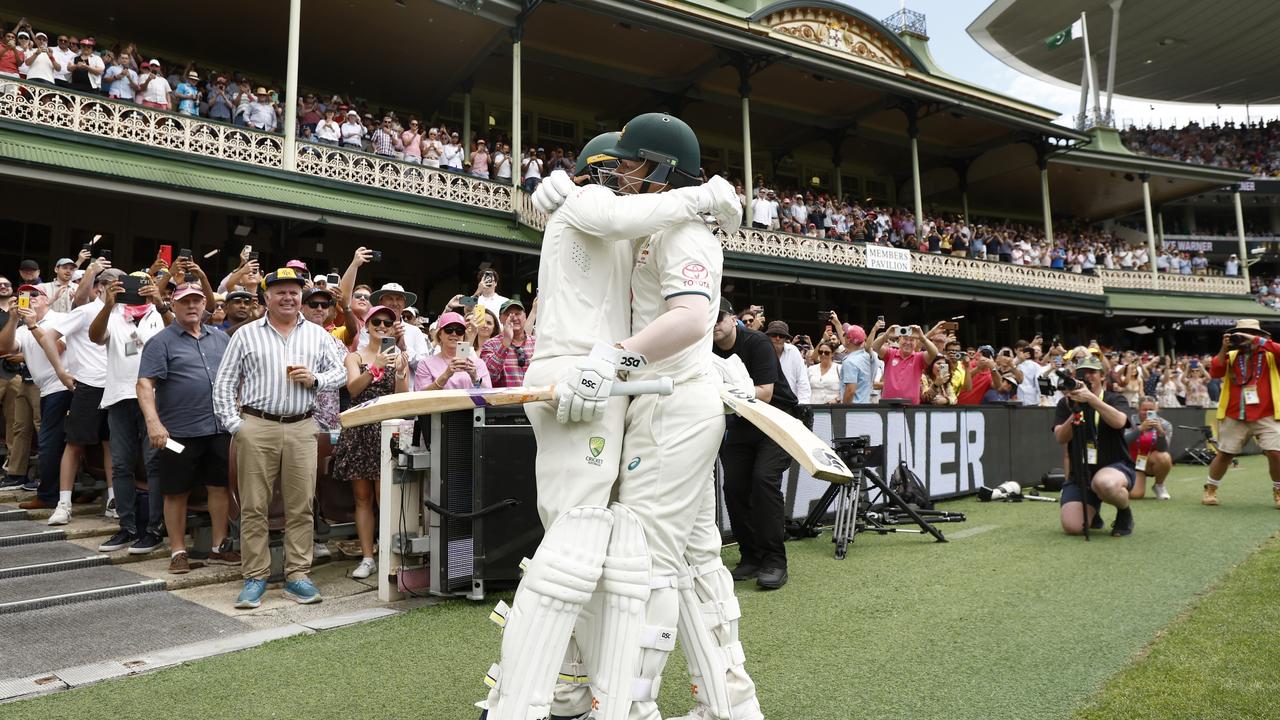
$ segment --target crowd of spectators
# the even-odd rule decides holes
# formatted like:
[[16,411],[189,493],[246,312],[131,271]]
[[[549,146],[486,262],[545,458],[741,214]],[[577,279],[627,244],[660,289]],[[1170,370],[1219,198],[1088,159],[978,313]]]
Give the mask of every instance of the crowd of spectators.
[[[1092,274],[1098,269],[1147,271],[1151,263],[1146,245],[1133,245],[1111,233],[1085,227],[1073,227],[1055,231],[1052,243],[1045,237],[1043,227],[991,219],[970,223],[958,215],[934,214],[918,225],[914,213],[906,209],[842,199],[822,191],[770,187],[760,178],[744,224],[756,229],[780,231],[815,238],[882,245],[919,252],[972,258],[1026,266],[1049,268],[1080,274]],[[1179,252],[1167,247],[1159,247],[1155,258],[1158,271],[1185,275],[1238,274],[1240,265],[1233,254],[1222,268],[1213,268],[1203,252]],[[736,185],[741,199],[746,207],[743,186]]]
[[1157,398],[1160,407],[1210,407],[1217,403],[1221,380],[1210,378],[1206,369],[1211,356],[1183,355],[1172,357],[1102,348],[1097,342],[1067,347],[1057,337],[1047,340],[1040,335],[1006,346],[962,345],[958,339],[959,322],[946,320],[925,328],[915,325],[887,324],[882,316],[868,327],[842,322],[835,311],[831,312],[818,340],[807,334],[792,334],[786,322],[766,318],[762,307],[755,304],[737,314],[744,327],[764,332],[775,344],[783,371],[800,402],[818,405],[844,403],[873,404],[886,401],[906,404],[963,405],[1006,403],[1034,406],[1054,406],[1060,397],[1057,371],[1086,355],[1096,356],[1105,368],[1108,389],[1126,396],[1134,407],[1146,396]]
[[[72,503],[102,501],[82,481],[100,453],[106,486],[104,511],[120,528],[99,550],[147,554],[169,546],[171,573],[188,573],[192,567],[185,536],[190,495],[198,489],[207,495],[213,545],[206,562],[240,566],[246,582],[238,606],[257,607],[269,572],[267,517],[275,482],[284,489],[286,596],[306,604],[320,599],[307,574],[316,557],[330,554],[326,543],[316,541],[314,517],[318,435],[328,434],[337,448],[332,476],[350,485],[356,511],[358,563],[352,576],[364,579],[376,571],[374,502],[378,443],[360,435],[378,427],[342,430],[337,415],[349,404],[408,390],[519,386],[535,349],[536,304],[499,294],[499,272],[486,265],[477,271],[475,291],[456,295],[429,315],[416,307],[417,294],[391,282],[375,289],[359,281],[362,268],[379,257],[375,250],[358,248],[343,274],[312,274],[303,261],[290,260],[269,272],[259,266],[258,253],[246,246],[227,275],[211,279],[189,251],[162,246],[150,267],[129,272],[113,267],[108,251],[94,253],[89,245],[75,258],[59,258],[48,281],[36,260],[23,260],[14,279],[0,275],[0,399],[4,409],[7,456],[1,487],[35,493],[19,507],[50,512],[50,526],[73,522]],[[240,506],[239,547],[229,513]],[[237,477],[238,502],[231,503],[228,480]],[[39,472],[30,473],[33,448]]]
[[1126,147],[1135,152],[1174,159],[1180,161],[1243,170],[1258,178],[1280,176],[1280,120],[1243,122],[1228,122],[1205,126],[1193,121],[1180,128],[1130,127],[1121,131],[1121,137]]

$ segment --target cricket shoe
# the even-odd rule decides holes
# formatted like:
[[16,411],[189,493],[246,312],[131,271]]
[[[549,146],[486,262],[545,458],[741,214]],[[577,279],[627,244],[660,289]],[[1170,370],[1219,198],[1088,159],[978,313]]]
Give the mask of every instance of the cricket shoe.
[[1155,496],[1158,500],[1170,500],[1171,496],[1164,484],[1154,484],[1153,489]]

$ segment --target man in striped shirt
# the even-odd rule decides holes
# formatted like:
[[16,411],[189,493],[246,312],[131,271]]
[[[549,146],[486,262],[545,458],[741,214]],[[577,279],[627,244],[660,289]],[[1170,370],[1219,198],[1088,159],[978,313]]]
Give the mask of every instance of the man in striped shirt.
[[333,338],[320,326],[306,321],[300,312],[304,281],[292,268],[282,268],[263,278],[267,315],[241,327],[227,347],[213,389],[214,410],[221,425],[234,436],[241,510],[242,574],[246,581],[235,607],[258,608],[270,570],[267,515],[275,481],[280,478],[285,508],[285,597],[306,604],[322,600],[317,589],[308,578],[314,543],[312,502],[317,464],[316,422],[311,418],[317,391],[335,389],[345,383],[346,371],[332,350]]

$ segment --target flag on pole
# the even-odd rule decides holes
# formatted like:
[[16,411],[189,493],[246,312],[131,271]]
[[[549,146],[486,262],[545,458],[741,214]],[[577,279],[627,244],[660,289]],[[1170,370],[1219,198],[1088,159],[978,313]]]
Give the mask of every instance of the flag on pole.
[[1082,37],[1084,33],[1083,26],[1083,19],[1078,19],[1067,28],[1046,39],[1046,46],[1050,49],[1055,49],[1074,39]]

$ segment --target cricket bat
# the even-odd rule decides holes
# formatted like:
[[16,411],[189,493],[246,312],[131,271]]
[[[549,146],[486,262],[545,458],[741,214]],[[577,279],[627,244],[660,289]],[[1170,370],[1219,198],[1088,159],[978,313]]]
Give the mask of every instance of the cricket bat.
[[[540,401],[549,401],[555,398],[555,385],[501,388],[481,388],[408,392],[384,396],[350,408],[339,415],[342,427],[354,427],[392,419],[478,408],[505,406]],[[648,394],[671,395],[674,383],[669,377],[655,380],[626,382],[618,381],[613,383],[610,394],[614,396]]]
[[826,442],[809,430],[801,421],[785,412],[755,398],[754,393],[730,384],[723,384],[720,389],[721,401],[733,412],[756,427],[776,442],[813,477],[833,483],[840,484],[851,482],[853,477],[852,473]]

